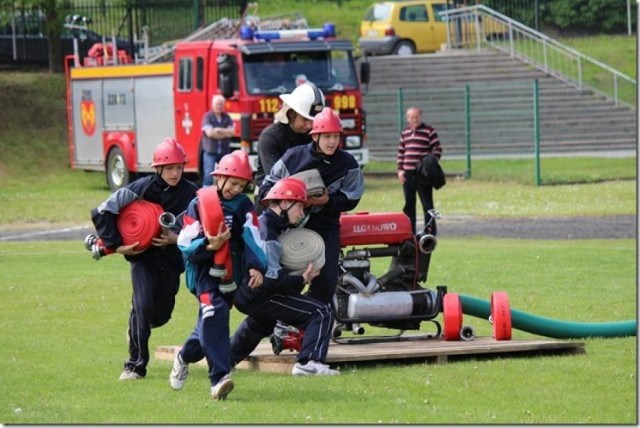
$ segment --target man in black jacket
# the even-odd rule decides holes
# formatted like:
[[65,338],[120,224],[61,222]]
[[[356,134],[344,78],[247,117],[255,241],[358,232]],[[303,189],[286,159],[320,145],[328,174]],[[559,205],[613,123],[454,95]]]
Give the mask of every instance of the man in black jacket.
[[[291,94],[283,94],[279,96],[283,102],[282,108],[275,115],[275,121],[261,132],[258,144],[258,163],[255,175],[256,187],[258,188],[273,166],[289,148],[310,143],[311,139],[309,135],[315,115],[321,112],[325,102],[323,93],[312,82],[305,82],[297,87]],[[260,203],[256,200],[256,208],[261,207]]]

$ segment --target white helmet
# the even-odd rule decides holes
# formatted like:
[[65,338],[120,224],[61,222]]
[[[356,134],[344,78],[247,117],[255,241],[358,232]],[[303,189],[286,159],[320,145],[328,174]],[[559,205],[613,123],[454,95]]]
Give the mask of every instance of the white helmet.
[[321,112],[324,107],[325,101],[322,91],[317,88],[315,84],[308,81],[296,87],[290,94],[282,94],[279,96],[283,103],[282,107],[275,115],[276,120],[284,124],[288,124],[288,119],[286,114],[289,109],[293,109],[297,113],[307,119],[312,120],[315,115]]

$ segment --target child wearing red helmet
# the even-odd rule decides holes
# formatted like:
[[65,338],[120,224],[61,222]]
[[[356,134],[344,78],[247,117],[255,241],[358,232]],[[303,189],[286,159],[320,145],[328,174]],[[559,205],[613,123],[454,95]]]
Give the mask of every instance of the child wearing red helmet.
[[274,165],[260,187],[260,196],[264,198],[277,181],[300,172],[317,169],[327,191],[319,195],[309,195],[308,202],[310,214],[305,227],[318,233],[325,241],[325,264],[318,277],[311,282],[309,295],[324,303],[331,303],[337,283],[340,248],[339,236],[340,213],[355,209],[364,191],[364,177],[357,161],[351,154],[340,148],[342,137],[342,124],[338,114],[326,106],[322,111],[314,117],[312,129],[310,133],[313,141],[307,145],[290,148]]
[[[236,288],[248,271],[247,281],[253,285],[261,285],[263,279],[261,271],[264,263],[246,251],[242,235],[244,223],[248,221],[257,226],[257,218],[253,202],[243,191],[253,176],[247,154],[240,149],[224,156],[211,174],[217,178],[214,186],[202,188],[188,206],[183,228],[177,241],[185,261],[187,286],[196,296],[200,305],[196,326],[174,359],[174,365],[169,378],[171,387],[175,390],[182,390],[188,375],[188,364],[196,362],[206,357],[209,368],[211,395],[214,400],[224,400],[234,387],[230,374],[231,369],[229,319],[229,314]],[[224,254],[233,260],[218,260]]]
[[281,259],[284,252],[283,245],[279,240],[283,233],[298,224],[305,215],[304,206],[307,201],[307,191],[304,182],[296,178],[287,177],[274,184],[261,202],[267,207],[260,217],[260,237],[266,252],[268,261],[262,284],[254,284],[244,281],[236,293],[236,307],[247,316],[238,328],[231,339],[232,356],[234,365],[246,358],[257,346],[261,339],[271,334],[278,320],[304,331],[296,361],[292,371],[292,375],[335,375],[340,373],[324,363],[327,353],[333,325],[333,315],[329,304],[301,294],[304,284],[311,282],[319,273],[313,263],[309,263],[301,274],[288,273],[281,264]]
[[[131,275],[133,288],[128,330],[129,356],[119,380],[133,380],[145,377],[149,360],[149,340],[151,329],[159,327],[167,323],[171,317],[175,304],[175,297],[179,289],[180,275],[184,270],[183,260],[176,244],[184,213],[190,201],[196,194],[197,186],[183,177],[183,167],[187,161],[184,149],[174,138],[166,138],[155,148],[152,165],[156,170],[156,174],[142,177],[117,190],[106,200],[91,212],[92,220],[103,245],[111,252],[122,254],[131,265]],[[177,220],[171,229],[164,229],[161,235],[152,239],[150,248],[141,249],[138,242],[126,246],[118,227],[118,217],[124,208],[137,201],[141,200],[160,205],[164,211],[173,214]],[[159,221],[156,217],[152,221]]]

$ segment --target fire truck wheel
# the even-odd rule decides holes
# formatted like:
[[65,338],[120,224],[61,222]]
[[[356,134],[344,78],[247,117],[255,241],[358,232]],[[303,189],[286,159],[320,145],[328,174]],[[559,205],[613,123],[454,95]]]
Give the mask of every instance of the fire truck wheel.
[[107,159],[106,170],[106,180],[112,192],[128,185],[132,177],[126,166],[126,162],[123,154],[120,148],[114,146],[109,152]]
[[460,340],[460,332],[462,327],[463,315],[461,302],[457,293],[446,293],[443,298],[443,309],[444,329],[443,334],[446,341]]
[[511,318],[510,306],[507,293],[505,292],[493,292],[491,296],[491,317],[493,325],[493,336],[495,340],[511,340],[512,327]]

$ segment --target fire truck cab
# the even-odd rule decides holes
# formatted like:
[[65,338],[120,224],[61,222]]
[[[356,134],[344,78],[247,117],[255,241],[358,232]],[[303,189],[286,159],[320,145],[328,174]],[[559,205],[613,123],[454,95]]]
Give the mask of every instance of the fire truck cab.
[[[201,122],[210,105],[213,94],[222,94],[226,100],[225,109],[234,121],[235,135],[232,139],[232,148],[248,150],[255,169],[258,138],[261,131],[274,120],[274,115],[281,107],[280,94],[289,93],[299,84],[305,81],[313,82],[324,92],[326,105],[340,113],[344,129],[343,148],[351,152],[361,165],[368,163],[368,151],[364,146],[365,122],[359,78],[356,72],[351,41],[335,39],[335,29],[332,24],[325,24],[322,28],[308,29],[260,31],[244,26],[235,38],[183,41],[175,44],[171,62],[139,62],[131,65],[114,57],[114,64],[89,58],[82,61],[68,59],[67,85],[70,161],[72,168],[105,172],[109,187],[114,190],[124,186],[138,174],[154,172],[150,165],[154,148],[164,137],[173,136],[184,146],[188,157],[185,173],[202,174]],[[359,71],[364,84],[369,78],[368,63]]]

